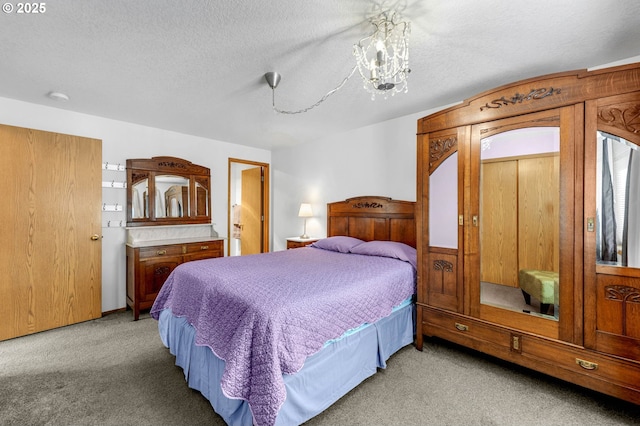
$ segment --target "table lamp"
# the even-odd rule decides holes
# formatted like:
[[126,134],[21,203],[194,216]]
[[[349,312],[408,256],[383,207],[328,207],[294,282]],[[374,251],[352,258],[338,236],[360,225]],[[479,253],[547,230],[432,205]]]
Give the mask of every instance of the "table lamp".
[[300,236],[301,239],[309,239],[309,237],[306,232],[306,222],[308,217],[312,217],[313,215],[312,211],[311,204],[305,203],[301,203],[299,211],[298,216],[304,218],[304,231],[303,235]]

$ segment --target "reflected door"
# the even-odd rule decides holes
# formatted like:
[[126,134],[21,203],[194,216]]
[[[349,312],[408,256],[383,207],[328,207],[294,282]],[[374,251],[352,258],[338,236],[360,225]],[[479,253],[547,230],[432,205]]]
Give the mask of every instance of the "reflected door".
[[241,200],[241,211],[242,223],[241,254],[244,255],[255,254],[263,252],[262,243],[262,220],[263,216],[262,201],[262,181],[263,171],[262,167],[255,167],[241,171],[241,185],[242,189]]

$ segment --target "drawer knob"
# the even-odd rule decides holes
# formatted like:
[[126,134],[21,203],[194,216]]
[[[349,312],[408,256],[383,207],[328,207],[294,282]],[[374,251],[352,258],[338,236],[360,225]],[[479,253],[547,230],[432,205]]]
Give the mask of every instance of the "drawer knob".
[[158,250],[157,253],[157,255],[164,255],[166,254],[166,250]]
[[468,326],[463,324],[457,323],[455,323],[455,328],[459,330],[460,331],[468,331]]
[[209,246],[201,246],[201,250],[205,250],[209,249]]
[[581,367],[587,370],[595,370],[598,368],[598,364],[596,363],[576,358],[576,363]]

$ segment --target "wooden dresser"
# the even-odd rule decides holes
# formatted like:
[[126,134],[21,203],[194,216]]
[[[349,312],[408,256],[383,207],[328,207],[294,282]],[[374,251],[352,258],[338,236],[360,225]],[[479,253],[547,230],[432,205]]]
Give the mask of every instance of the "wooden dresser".
[[134,320],[138,320],[140,311],[151,308],[159,291],[169,275],[179,264],[191,261],[224,256],[223,239],[191,238],[187,239],[158,241],[150,241],[134,244],[127,244],[126,250],[127,280],[127,305],[133,310]]

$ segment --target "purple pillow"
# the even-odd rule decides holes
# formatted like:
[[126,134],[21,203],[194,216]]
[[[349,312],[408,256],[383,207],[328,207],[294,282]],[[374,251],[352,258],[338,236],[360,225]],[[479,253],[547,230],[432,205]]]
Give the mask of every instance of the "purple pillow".
[[353,237],[343,236],[334,236],[323,239],[317,241],[311,244],[311,248],[312,247],[333,251],[344,253],[349,253],[352,248],[358,245],[363,243],[363,241],[359,239]]
[[349,252],[356,254],[378,256],[394,258],[408,262],[415,268],[417,269],[417,252],[415,248],[403,243],[391,241],[370,241],[355,246]]

